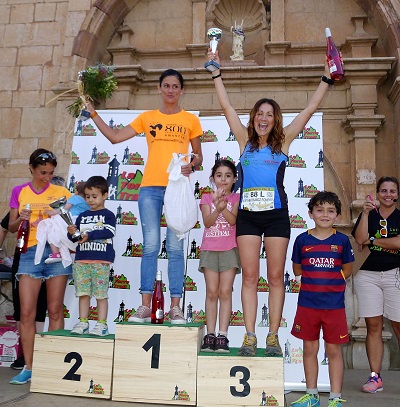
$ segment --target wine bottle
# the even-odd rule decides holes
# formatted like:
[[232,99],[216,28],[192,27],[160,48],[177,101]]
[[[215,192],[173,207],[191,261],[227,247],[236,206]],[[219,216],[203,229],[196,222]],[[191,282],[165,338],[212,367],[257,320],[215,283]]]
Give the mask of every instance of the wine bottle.
[[[18,229],[17,236],[16,247],[15,251],[18,253],[26,253],[29,238],[30,228],[30,221],[24,219],[20,224]],[[25,209],[30,210],[30,204],[25,205]]]
[[162,284],[162,271],[157,271],[155,286],[152,298],[151,322],[153,324],[163,324],[164,320],[164,296]]
[[330,28],[326,28],[325,31],[327,42],[327,47],[326,54],[328,59],[328,63],[331,79],[337,81],[341,80],[344,76],[344,72],[342,63],[340,55],[338,50],[333,41]]

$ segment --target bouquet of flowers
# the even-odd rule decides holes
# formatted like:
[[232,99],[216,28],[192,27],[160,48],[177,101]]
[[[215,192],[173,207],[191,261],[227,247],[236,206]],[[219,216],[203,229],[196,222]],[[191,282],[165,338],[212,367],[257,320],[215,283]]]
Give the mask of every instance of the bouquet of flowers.
[[111,66],[99,63],[94,66],[89,66],[84,70],[79,72],[77,84],[79,96],[72,104],[68,106],[68,110],[71,115],[75,117],[83,116],[85,120],[89,118],[91,114],[85,113],[86,101],[89,100],[92,104],[111,97],[113,93],[117,88],[117,81],[114,75],[115,66]]

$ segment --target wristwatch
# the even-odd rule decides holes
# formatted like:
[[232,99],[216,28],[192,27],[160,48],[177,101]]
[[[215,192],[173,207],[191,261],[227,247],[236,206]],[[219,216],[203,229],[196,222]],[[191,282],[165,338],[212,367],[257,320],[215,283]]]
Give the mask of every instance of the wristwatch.
[[375,237],[371,236],[373,237],[370,237],[370,240],[369,238],[371,245],[375,245],[374,244]]
[[330,85],[332,85],[336,82],[332,79],[327,77],[328,76],[323,75],[321,78],[321,82],[322,81]]
[[195,172],[196,171],[196,167],[193,165],[190,167],[192,168],[192,172]]

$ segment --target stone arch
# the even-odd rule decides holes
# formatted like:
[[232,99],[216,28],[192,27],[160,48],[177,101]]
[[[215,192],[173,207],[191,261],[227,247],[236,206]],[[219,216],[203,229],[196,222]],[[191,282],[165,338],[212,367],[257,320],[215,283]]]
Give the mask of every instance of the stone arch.
[[108,44],[115,32],[122,23],[127,14],[131,11],[140,0],[97,0],[88,13],[82,25],[78,34],[74,40],[72,51],[72,56],[78,56],[87,60],[91,63],[101,60],[106,50]]

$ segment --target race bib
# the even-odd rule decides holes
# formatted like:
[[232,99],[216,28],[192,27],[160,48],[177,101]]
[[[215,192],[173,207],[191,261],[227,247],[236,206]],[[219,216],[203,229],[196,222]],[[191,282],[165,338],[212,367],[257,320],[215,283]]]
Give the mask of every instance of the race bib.
[[265,211],[274,209],[274,202],[275,188],[259,187],[257,188],[248,188],[243,190],[242,197],[242,203],[241,205],[242,209],[252,211]]

